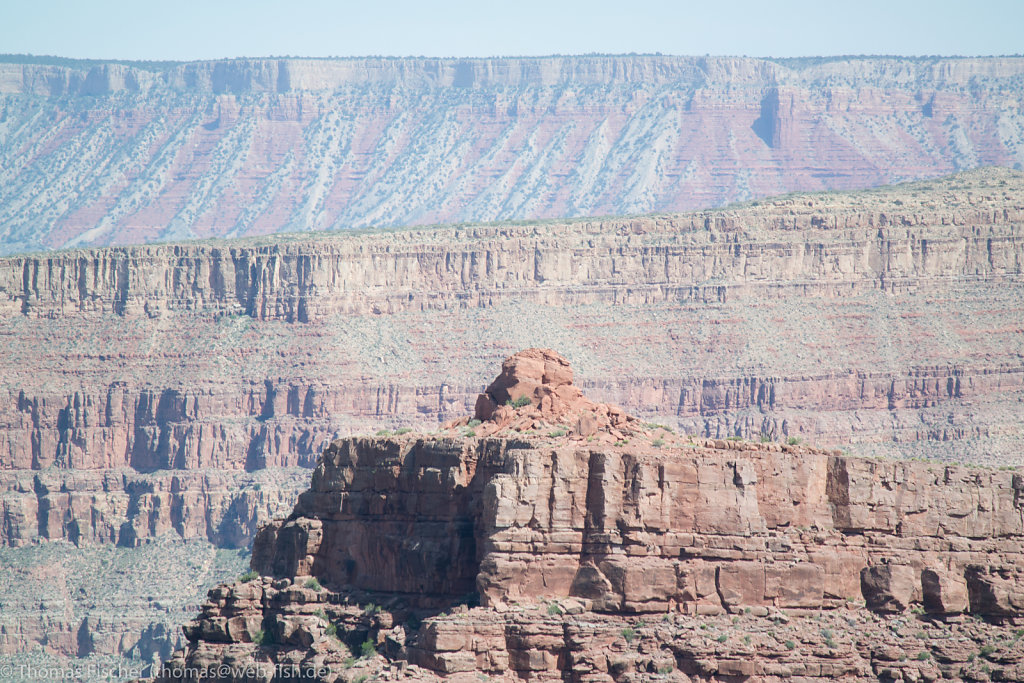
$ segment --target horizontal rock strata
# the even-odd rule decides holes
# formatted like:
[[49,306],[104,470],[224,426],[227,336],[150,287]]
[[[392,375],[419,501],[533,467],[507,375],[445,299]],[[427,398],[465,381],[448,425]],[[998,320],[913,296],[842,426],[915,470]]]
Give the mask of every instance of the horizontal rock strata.
[[690,210],[797,190],[850,189],[935,176],[984,165],[1024,165],[1021,101],[1022,58],[839,58],[824,60],[767,60],[729,57],[589,56],[488,59],[233,60],[182,64],[46,63],[46,58],[0,61],[0,134],[6,142],[0,153],[0,254],[66,246],[120,244],[195,237],[234,237],[275,232],[495,220]]
[[[1024,617],[1024,480],[1018,472],[853,458],[800,446],[719,441],[684,442],[662,427],[637,427],[626,445],[606,444],[608,432],[550,436],[346,439],[331,444],[292,514],[260,531],[251,564],[265,579],[218,588],[186,635],[191,643],[172,659],[166,672],[229,661],[306,662],[331,671],[318,680],[345,680],[347,653],[368,640],[386,657],[361,664],[383,675],[404,661],[414,676],[458,677],[461,672],[500,677],[608,681],[668,672],[699,679],[734,676],[883,679],[900,670],[909,676],[967,675],[990,660],[973,661],[980,650],[987,658]],[[1009,654],[998,663],[1007,680],[1019,680],[1021,657]],[[477,600],[483,606],[427,618],[454,604]],[[963,614],[987,619],[992,625],[967,628]],[[908,641],[903,629],[925,632]]]

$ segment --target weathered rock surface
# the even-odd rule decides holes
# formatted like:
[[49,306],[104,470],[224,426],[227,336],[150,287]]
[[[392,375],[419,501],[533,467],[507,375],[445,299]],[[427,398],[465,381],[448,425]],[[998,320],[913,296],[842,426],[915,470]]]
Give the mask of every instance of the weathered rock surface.
[[[987,169],[929,183],[838,195],[801,195],[728,210],[656,217],[418,230],[350,236],[280,237],[273,242],[147,246],[0,259],[0,416],[0,465],[4,475],[0,543],[31,549],[33,541],[129,542],[162,533],[245,544],[259,509],[288,509],[304,483],[257,495],[241,483],[247,474],[312,464],[335,437],[403,426],[428,428],[471,412],[491,379],[483,369],[523,347],[565,348],[578,369],[573,381],[597,403],[606,402],[704,440],[740,436],[753,440],[797,438],[861,452],[1007,465],[1024,462],[1020,408],[1024,395],[1024,337],[1020,329],[1022,175]],[[603,434],[597,417],[592,423],[556,422],[547,431]],[[174,480],[201,488],[198,496],[170,489]],[[61,629],[76,629],[86,615],[78,614]],[[514,420],[538,420],[524,407]],[[26,652],[37,646],[33,636],[20,643]]]
[[153,246],[0,259],[0,373],[8,399],[0,406],[0,468],[252,469],[311,464],[334,436],[367,431],[367,423],[426,427],[469,412],[488,378],[474,369],[526,346],[568,346],[591,395],[639,414],[668,416],[684,431],[708,437],[800,437],[888,454],[927,455],[1007,464],[1024,452],[1018,409],[1024,399],[1024,343],[1019,324],[1023,175],[989,169],[921,185],[844,195],[792,197],[727,211],[649,218],[445,229],[340,237],[282,238],[281,243]]
[[132,547],[170,533],[183,540],[204,539],[220,547],[246,548],[260,525],[290,509],[297,494],[308,486],[308,471],[301,469],[262,471],[254,473],[209,470],[205,471],[167,471],[143,475],[133,470],[60,470],[51,468],[43,471],[0,471],[0,523],[3,545],[17,547],[45,541],[66,540],[78,546],[113,544],[124,547]]
[[[383,677],[398,676],[397,663],[416,665],[411,675],[449,677],[479,673],[498,678],[605,681],[667,676],[716,680],[721,677],[901,679],[972,678],[994,659],[1004,680],[1024,680],[1019,625],[1024,617],[1024,475],[1014,471],[865,459],[798,445],[687,438],[627,416],[625,434],[610,420],[585,435],[558,428],[575,415],[572,409],[543,411],[544,400],[574,387],[567,363],[551,350],[531,349],[509,358],[484,396],[508,399],[486,421],[453,425],[442,435],[351,438],[331,443],[291,515],[260,530],[251,564],[264,578],[215,590],[186,635],[190,644],[174,656],[159,680],[227,661],[324,667],[315,680],[349,680],[346,651],[368,641],[386,656],[365,665]],[[481,607],[437,613],[478,599]],[[964,621],[963,613],[989,621],[987,625]],[[652,627],[632,615],[655,615]],[[610,407],[590,404],[598,416]],[[531,400],[516,405],[517,392]]]
[[123,244],[192,237],[231,237],[285,231],[688,210],[798,190],[851,189],[945,174],[981,165],[1024,165],[1024,117],[1020,104],[1024,58],[848,58],[774,61],[731,57],[591,56],[490,59],[241,60],[157,65],[0,63],[0,253],[79,245]]

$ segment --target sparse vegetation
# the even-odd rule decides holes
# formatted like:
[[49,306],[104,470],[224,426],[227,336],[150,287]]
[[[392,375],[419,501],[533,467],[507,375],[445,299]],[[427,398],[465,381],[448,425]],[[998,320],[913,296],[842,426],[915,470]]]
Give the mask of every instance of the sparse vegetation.
[[260,629],[253,635],[252,642],[258,645],[263,645],[266,641],[266,634],[264,630]]
[[565,436],[568,433],[566,429],[560,428],[549,432],[549,437],[554,438]]
[[260,577],[259,573],[253,570],[249,570],[240,576],[238,580],[239,581],[244,583],[252,581]]
[[931,656],[929,652],[924,649],[917,654],[916,659],[919,661],[924,661],[930,659]]
[[722,643],[723,643],[727,642],[728,638],[727,634],[722,634],[717,637],[717,642]]
[[787,649],[791,651],[795,649],[797,647],[796,646],[795,642],[791,640],[787,640],[784,645]]
[[652,441],[652,445],[655,447],[660,448],[664,445],[665,441],[664,440],[659,438]]
[[553,602],[548,603],[547,610],[547,614],[550,616],[560,616],[564,613],[557,603]]
[[310,577],[312,578],[307,579],[304,585],[307,588],[319,592],[322,590],[322,587],[318,580],[314,577]]
[[475,419],[470,420],[468,424],[468,427],[474,428],[482,424],[481,420],[477,419],[473,418]]
[[369,638],[363,642],[360,648],[361,658],[368,658],[373,657],[376,653],[376,644]]
[[408,427],[403,427],[396,430],[394,431],[395,435],[402,435],[407,434],[413,431],[412,428]]
[[382,437],[386,437],[391,435],[391,432],[387,429],[379,429],[375,434],[375,436]]
[[632,643],[636,636],[634,629],[628,627],[621,629],[621,634],[627,643]]
[[790,445],[798,445],[802,442],[800,438],[795,436],[792,436],[787,439],[787,444]]
[[510,406],[517,409],[531,404],[531,399],[525,396],[523,396],[513,400],[511,399],[506,402],[506,405]]

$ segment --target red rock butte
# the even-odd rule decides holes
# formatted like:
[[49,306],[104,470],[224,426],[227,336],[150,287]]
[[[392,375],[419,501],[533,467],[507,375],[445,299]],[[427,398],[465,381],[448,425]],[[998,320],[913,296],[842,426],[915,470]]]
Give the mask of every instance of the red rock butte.
[[501,374],[477,398],[473,420],[466,417],[446,423],[445,427],[450,429],[469,425],[473,421],[482,425],[474,429],[474,435],[480,436],[564,426],[564,432],[573,437],[591,437],[601,431],[603,441],[623,439],[626,434],[632,432],[639,421],[617,406],[593,402],[584,396],[582,390],[573,385],[573,371],[566,359],[552,350],[532,348],[514,354],[503,362]]
[[499,376],[478,399],[477,413],[431,434],[338,439],[325,451],[291,515],[266,525],[256,537],[251,566],[260,577],[217,587],[186,634],[190,643],[171,658],[162,681],[189,667],[210,667],[224,662],[313,663],[341,673],[353,666],[348,650],[359,648],[365,656],[356,673],[470,681],[477,675],[503,680],[631,681],[673,676],[679,680],[904,679],[970,678],[997,661],[1002,680],[1024,680],[1019,625],[1024,624],[1024,478],[1019,472],[859,458],[800,445],[692,438],[587,400],[575,385],[568,361],[551,350],[529,349],[505,359]]

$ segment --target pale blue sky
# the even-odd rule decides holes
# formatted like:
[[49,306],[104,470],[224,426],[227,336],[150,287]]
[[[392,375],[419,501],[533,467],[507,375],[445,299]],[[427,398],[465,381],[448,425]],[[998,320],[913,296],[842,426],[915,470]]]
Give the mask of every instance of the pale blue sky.
[[484,56],[638,52],[692,55],[796,56],[849,54],[976,55],[1024,53],[1024,0],[924,1],[912,0],[809,0],[603,1],[516,0],[502,3],[485,0],[346,2],[323,0],[239,0],[0,0],[0,52],[90,58],[187,60],[247,56],[294,55],[311,57],[369,55]]

